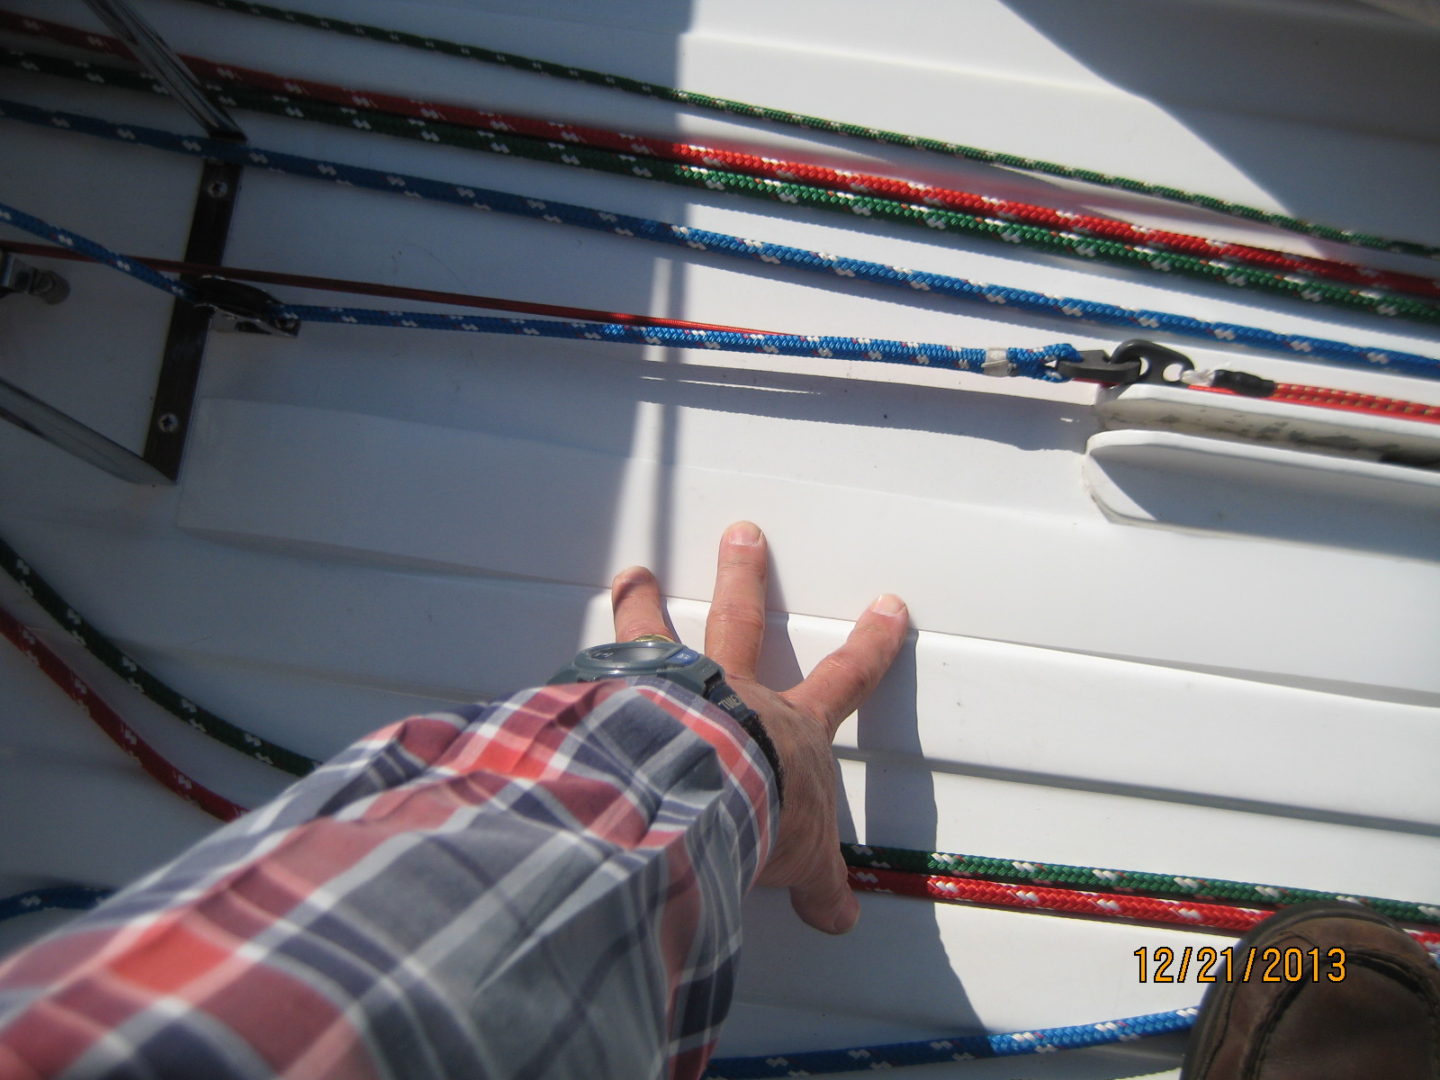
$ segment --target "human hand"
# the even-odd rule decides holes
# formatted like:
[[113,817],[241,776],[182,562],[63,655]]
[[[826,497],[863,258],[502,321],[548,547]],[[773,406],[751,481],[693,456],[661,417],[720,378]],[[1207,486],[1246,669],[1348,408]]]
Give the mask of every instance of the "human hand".
[[[714,595],[706,626],[704,653],[725,669],[728,683],[760,717],[779,755],[786,782],[778,837],[757,883],[789,889],[793,908],[806,923],[828,933],[848,933],[859,917],[859,906],[848,885],[845,865],[839,851],[834,760],[830,746],[841,723],[871,694],[895,657],[909,629],[908,609],[897,597],[882,594],[860,618],[843,645],[823,659],[802,682],[781,693],[759,684],[756,674],[764,629],[768,550],[763,534],[750,522],[740,522],[727,529],[720,546]],[[621,572],[611,585],[617,641],[626,641],[647,635],[675,636],[666,619],[659,583],[648,569],[636,566]]]

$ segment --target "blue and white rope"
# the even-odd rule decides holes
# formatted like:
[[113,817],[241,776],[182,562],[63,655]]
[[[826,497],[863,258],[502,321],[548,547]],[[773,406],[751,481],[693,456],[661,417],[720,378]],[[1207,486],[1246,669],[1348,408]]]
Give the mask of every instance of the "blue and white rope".
[[639,238],[709,253],[924,292],[986,302],[1053,317],[1162,332],[1213,343],[1223,342],[1362,368],[1377,368],[1399,373],[1440,379],[1440,359],[1399,351],[1227,323],[1207,321],[1169,313],[1044,294],[754,240],[655,220],[416,176],[344,164],[109,121],[0,99],[0,116],[36,124],[321,180]]
[[517,335],[794,356],[858,360],[926,366],[980,373],[1001,359],[988,373],[1022,375],[1049,381],[1067,381],[1049,366],[1055,360],[1079,360],[1081,355],[1071,344],[1056,344],[1033,349],[1011,348],[1004,349],[958,348],[941,344],[820,336],[747,333],[605,323],[561,321],[406,312],[392,312],[368,309],[290,305],[280,311],[306,321]]
[[143,282],[193,304],[199,297],[197,292],[186,284],[112,251],[80,235],[60,228],[0,202],[0,221],[49,240],[54,243],[84,255],[93,260],[107,264]]
[[712,1059],[705,1074],[707,1080],[737,1080],[879,1070],[897,1067],[1021,1055],[1112,1044],[1188,1030],[1194,1024],[1198,1006],[1089,1024],[999,1034],[963,1036],[835,1050],[796,1052],[787,1054]]
[[196,303],[199,298],[198,292],[184,283],[113,251],[79,234],[68,231],[4,203],[0,203],[0,221],[35,235],[48,239],[54,243],[117,269],[140,281],[190,303]]
[[26,915],[48,910],[64,909],[69,910],[90,910],[113,894],[111,890],[85,886],[59,886],[32,890],[0,899],[0,922]]
[[[1057,360],[1080,360],[1079,351],[1064,343],[1029,349],[957,348],[943,344],[821,336],[766,334],[592,322],[407,312],[333,306],[281,305],[274,314],[314,322],[516,335],[808,357],[818,357],[927,366],[978,373],[1022,375],[1047,381],[1066,381],[1050,365]],[[0,222],[49,239],[193,303],[199,296],[189,287],[90,240],[0,202]]]

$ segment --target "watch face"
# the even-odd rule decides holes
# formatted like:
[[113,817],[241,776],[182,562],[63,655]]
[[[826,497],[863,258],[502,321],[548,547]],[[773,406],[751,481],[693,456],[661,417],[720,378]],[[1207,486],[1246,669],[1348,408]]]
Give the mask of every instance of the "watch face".
[[570,682],[587,682],[616,677],[653,676],[667,679],[707,698],[713,684],[723,680],[723,672],[714,662],[682,644],[664,641],[632,641],[595,646],[581,651],[573,662],[550,680],[551,684]]
[[675,643],[651,641],[646,642],[637,641],[602,645],[586,650],[584,655],[589,659],[608,668],[620,670],[651,670],[669,663],[685,663],[685,658],[676,654],[688,652],[684,646]]

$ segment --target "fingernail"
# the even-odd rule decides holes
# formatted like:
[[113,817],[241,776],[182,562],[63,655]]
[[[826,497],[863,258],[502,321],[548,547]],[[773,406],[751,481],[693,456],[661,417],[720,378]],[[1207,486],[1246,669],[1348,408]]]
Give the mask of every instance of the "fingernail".
[[839,935],[849,933],[858,922],[860,915],[860,904],[852,898],[847,907],[838,914],[832,928],[832,933]]
[[905,604],[897,595],[887,593],[879,595],[872,603],[871,610],[878,614],[890,616],[901,614],[905,609]]
[[754,546],[760,543],[761,537],[761,531],[753,522],[743,521],[732,525],[726,533],[726,542],[743,546]]
[[612,585],[616,586],[642,583],[654,576],[648,568],[641,565],[634,565],[623,570],[616,574],[612,580]]

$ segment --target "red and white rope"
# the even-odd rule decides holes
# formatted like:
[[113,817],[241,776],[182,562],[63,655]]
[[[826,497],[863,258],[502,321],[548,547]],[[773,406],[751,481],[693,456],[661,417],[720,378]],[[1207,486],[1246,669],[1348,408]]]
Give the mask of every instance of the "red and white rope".
[[35,663],[45,675],[78,704],[112,741],[137,762],[151,776],[171,791],[223,821],[233,820],[245,813],[246,809],[199,783],[177,768],[150,745],[62,659],[14,616],[0,606],[0,635],[6,638]]
[[[1276,383],[1274,392],[1256,400],[1306,405],[1371,415],[1384,416],[1440,424],[1440,406],[1364,393],[1303,384]],[[1189,389],[1234,396],[1232,391],[1223,388],[1194,385]]]
[[[1418,275],[1369,268],[1345,261],[1279,251],[1142,226],[1098,215],[1077,213],[890,177],[839,169],[580,125],[471,108],[339,86],[182,54],[182,59],[201,77],[342,105],[496,132],[510,133],[780,180],[929,206],[1133,245],[1326,278],[1361,287],[1374,287],[1433,299],[1440,298],[1440,281]],[[0,12],[0,28],[44,37],[83,49],[132,60],[129,50],[117,39],[37,18]]]
[[[900,871],[850,867],[847,874],[851,885],[856,890],[896,894],[946,903],[967,904],[1105,919],[1127,920],[1229,934],[1242,934],[1276,912],[1237,906],[1125,894],[1108,893]],[[1440,931],[1412,930],[1406,931],[1428,949],[1440,946]]]

